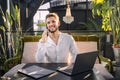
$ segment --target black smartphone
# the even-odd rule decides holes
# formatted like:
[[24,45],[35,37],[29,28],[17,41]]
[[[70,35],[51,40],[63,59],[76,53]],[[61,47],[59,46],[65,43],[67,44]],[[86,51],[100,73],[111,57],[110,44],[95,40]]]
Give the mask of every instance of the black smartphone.
[[47,25],[46,28],[47,29],[48,29]]
[[[48,29],[48,27],[46,25],[46,29]],[[47,35],[48,37],[48,33],[47,31]],[[50,30],[48,30],[48,31],[49,31]]]

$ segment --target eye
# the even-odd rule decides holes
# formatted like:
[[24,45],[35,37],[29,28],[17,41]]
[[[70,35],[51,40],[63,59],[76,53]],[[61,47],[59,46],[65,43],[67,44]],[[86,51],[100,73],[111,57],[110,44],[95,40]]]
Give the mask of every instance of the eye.
[[47,22],[47,24],[50,24],[50,22]]
[[55,19],[54,21],[53,19],[52,23],[56,23]]

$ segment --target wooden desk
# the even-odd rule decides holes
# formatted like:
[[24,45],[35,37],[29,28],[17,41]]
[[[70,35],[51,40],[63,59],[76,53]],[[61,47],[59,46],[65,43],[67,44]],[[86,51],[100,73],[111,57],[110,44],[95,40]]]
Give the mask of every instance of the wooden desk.
[[[101,75],[100,75],[98,71],[94,69],[93,70],[93,71],[86,72],[81,74],[75,75],[77,76],[71,76],[73,77],[69,76],[68,76],[56,71],[56,72],[46,77],[44,77],[38,80],[107,80]],[[17,70],[23,67],[24,66],[25,67],[27,67],[33,65],[38,65],[38,66],[53,70],[55,70],[59,67],[65,66],[68,64],[62,63],[29,63],[25,65],[23,64],[24,65],[19,67],[20,68],[17,67],[13,69],[12,69],[8,72],[9,73],[4,75],[7,76],[11,77],[11,80],[17,80],[15,79],[20,80],[35,80],[31,78],[22,74],[17,72]],[[15,70],[16,68],[16,72]]]

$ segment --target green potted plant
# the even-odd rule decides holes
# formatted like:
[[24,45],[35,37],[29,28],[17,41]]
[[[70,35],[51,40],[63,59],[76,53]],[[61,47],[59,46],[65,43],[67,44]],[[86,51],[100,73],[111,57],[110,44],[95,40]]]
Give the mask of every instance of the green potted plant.
[[102,17],[102,29],[105,31],[111,31],[113,38],[113,48],[115,57],[116,63],[120,65],[120,0],[92,0],[92,9],[93,7],[92,12],[94,15],[97,15]]
[[[4,50],[4,54],[1,56],[6,56],[8,57],[3,60],[1,60],[0,61],[2,61],[3,64],[2,65],[3,69],[6,71],[8,70],[7,67],[11,67],[9,66],[5,66],[7,65],[7,62],[11,60],[12,61],[12,58],[14,61],[13,57],[14,58],[21,56],[22,50],[22,31],[20,25],[20,17],[19,10],[16,4],[15,7],[12,2],[12,0],[10,0],[10,4],[11,8],[10,11],[11,9],[10,13],[8,13],[7,9],[5,13],[4,13],[0,5],[0,13],[3,19],[4,23],[4,25],[0,26],[0,30],[1,28],[4,32],[5,35],[6,33],[8,38],[7,40],[11,39],[10,40],[9,43],[6,44],[10,45],[11,48],[10,48],[12,56],[7,56],[9,53],[6,51],[10,51],[6,49],[10,47],[3,45],[1,46],[3,46],[2,49]],[[12,33],[13,29],[14,26],[15,32],[16,33]],[[5,42],[9,42],[7,41],[2,41],[2,43]],[[10,63],[8,63],[10,66],[12,63],[12,62]],[[13,67],[13,65],[11,66],[12,67]]]
[[45,22],[39,22],[37,25],[39,29],[37,30],[45,30],[43,29],[47,27],[46,26]]
[[4,27],[2,26],[0,26],[0,31],[2,34],[3,35],[0,34],[0,70],[1,74],[0,72],[1,75],[4,71],[4,66],[3,68],[4,64],[4,60],[5,62],[7,60],[6,49],[6,44],[4,42],[6,41],[6,37],[5,33],[6,31]]
[[92,9],[93,7],[92,12],[94,15],[97,15],[102,17],[102,26],[101,26],[104,31],[111,31],[113,36],[113,47],[120,48],[120,0],[92,0]]
[[41,26],[42,28],[42,26],[46,26],[45,22],[41,22],[37,24],[37,26]]

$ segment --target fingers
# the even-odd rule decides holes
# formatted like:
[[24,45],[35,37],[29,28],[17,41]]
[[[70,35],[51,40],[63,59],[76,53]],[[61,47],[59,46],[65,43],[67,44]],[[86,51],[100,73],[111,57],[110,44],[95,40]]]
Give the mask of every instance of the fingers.
[[45,29],[43,33],[42,32],[42,37],[47,37],[48,33],[48,29]]
[[41,37],[42,41],[43,42],[45,43],[47,41],[48,31],[46,28],[42,34],[42,39]]

